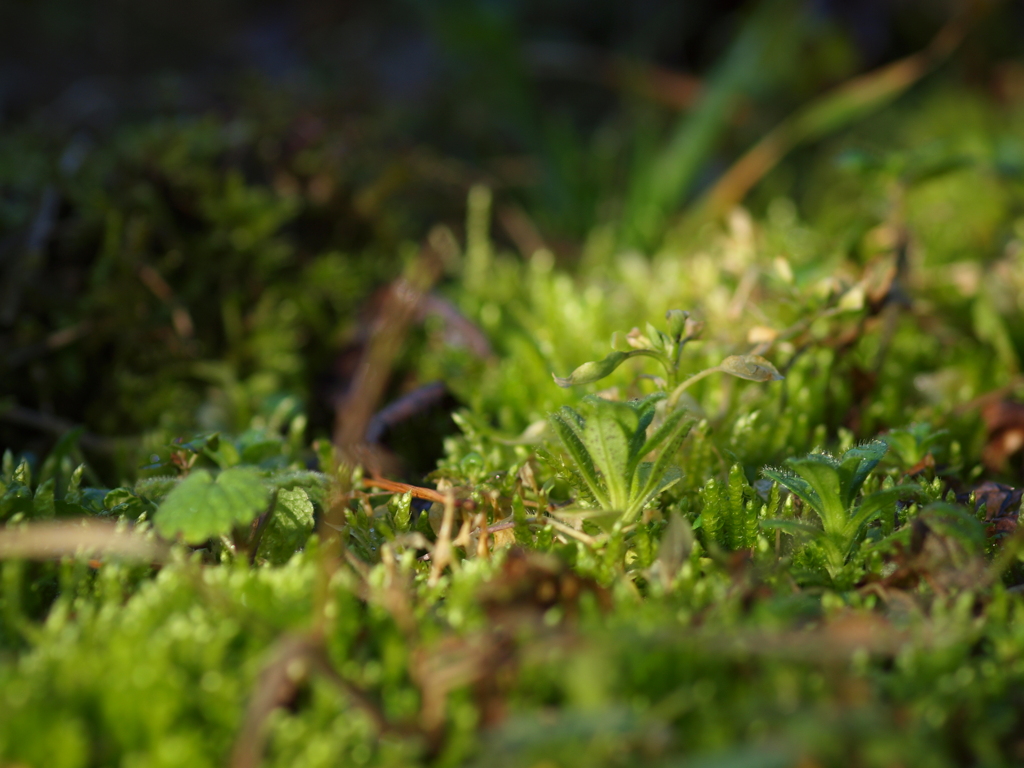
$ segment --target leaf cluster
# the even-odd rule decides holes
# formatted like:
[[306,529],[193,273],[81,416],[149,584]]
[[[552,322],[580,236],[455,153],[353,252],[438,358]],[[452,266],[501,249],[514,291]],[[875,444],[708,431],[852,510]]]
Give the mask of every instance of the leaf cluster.
[[[663,395],[653,395],[641,400],[621,403],[594,397],[586,398],[579,412],[567,405],[550,417],[551,426],[574,463],[568,478],[581,494],[598,508],[617,513],[620,523],[632,523],[650,502],[681,479],[681,470],[671,462],[693,423],[684,409],[669,412],[660,425],[648,437],[648,430],[655,417],[657,403],[663,399]],[[656,452],[655,461],[643,461],[645,457]]]

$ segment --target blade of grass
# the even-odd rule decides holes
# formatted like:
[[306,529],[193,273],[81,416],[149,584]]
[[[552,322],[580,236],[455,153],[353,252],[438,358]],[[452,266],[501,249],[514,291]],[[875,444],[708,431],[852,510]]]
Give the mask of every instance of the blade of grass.
[[769,0],[760,4],[746,21],[732,45],[699,94],[692,110],[682,117],[667,144],[649,164],[639,170],[633,178],[623,219],[628,225],[626,239],[636,246],[650,246],[662,232],[674,208],[682,202],[734,110],[739,98],[760,83],[771,70],[765,66],[768,50],[785,48],[782,39],[797,31],[793,21],[800,18],[788,1]]
[[719,216],[726,213],[742,201],[752,187],[772,169],[787,153],[800,144],[818,139],[863,118],[894,100],[948,58],[959,45],[968,27],[968,17],[964,15],[948,22],[924,50],[852,79],[806,105],[771,131],[742,156],[708,191],[696,205],[692,217]]

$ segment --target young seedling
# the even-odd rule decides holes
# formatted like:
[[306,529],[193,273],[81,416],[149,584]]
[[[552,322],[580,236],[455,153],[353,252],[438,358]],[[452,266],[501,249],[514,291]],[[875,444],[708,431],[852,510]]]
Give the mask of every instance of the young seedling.
[[[632,349],[625,351],[616,350],[601,360],[584,363],[566,377],[552,376],[559,386],[566,387],[596,382],[608,376],[626,360],[640,356],[653,358],[661,364],[665,372],[665,377],[651,377],[659,388],[668,394],[667,405],[670,410],[674,408],[685,389],[700,380],[714,373],[724,373],[751,381],[767,382],[784,378],[767,359],[757,355],[739,355],[726,357],[719,365],[699,372],[680,381],[680,362],[682,350],[688,342],[698,338],[703,328],[703,323],[695,320],[682,310],[669,310],[666,314],[668,333],[660,331],[648,322],[646,335],[635,328],[626,335],[626,342]],[[613,336],[612,347],[619,346],[619,334]]]
[[919,487],[914,484],[904,484],[882,489],[858,500],[857,496],[869,475],[886,454],[887,446],[883,441],[875,440],[849,450],[839,460],[829,455],[812,453],[802,458],[790,459],[785,463],[791,471],[765,469],[763,474],[788,489],[819,517],[821,529],[791,520],[766,521],[765,526],[778,528],[789,533],[806,535],[820,546],[825,556],[826,568],[834,583],[838,583],[846,565],[857,550],[869,523],[899,499],[912,495]]
[[[627,524],[636,520],[645,506],[661,493],[680,480],[683,472],[670,462],[687,434],[692,423],[683,410],[672,411],[649,438],[646,432],[654,417],[656,403],[665,397],[661,392],[640,400],[629,402],[615,402],[592,396],[585,398],[579,412],[568,406],[551,415],[550,422],[575,465],[567,477],[585,499],[601,509],[619,513],[619,521]],[[656,450],[657,458],[652,462],[641,459]]]

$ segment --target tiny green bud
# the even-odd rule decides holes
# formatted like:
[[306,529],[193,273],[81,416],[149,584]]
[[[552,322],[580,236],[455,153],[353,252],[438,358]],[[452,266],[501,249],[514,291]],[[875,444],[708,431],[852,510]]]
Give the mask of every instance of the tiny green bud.
[[564,378],[553,375],[554,380],[559,386],[564,388],[576,385],[591,383],[599,380],[609,375],[625,360],[630,357],[630,353],[614,351],[601,360],[584,363],[573,371],[570,376]]
[[674,339],[680,339],[686,332],[686,327],[688,323],[689,313],[683,310],[673,309],[666,312],[666,319],[668,322],[668,327],[669,335]]

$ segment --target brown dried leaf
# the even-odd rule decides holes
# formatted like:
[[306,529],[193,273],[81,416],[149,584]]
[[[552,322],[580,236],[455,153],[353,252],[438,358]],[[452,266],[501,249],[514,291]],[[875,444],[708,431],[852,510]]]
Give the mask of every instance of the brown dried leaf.
[[976,511],[983,503],[986,508],[986,520],[989,524],[987,530],[988,536],[1008,535],[1016,531],[1021,502],[1024,495],[1024,488],[1017,488],[987,480],[970,492],[958,495],[957,500],[965,504],[969,502],[970,494],[974,494]]
[[993,472],[1006,471],[1009,458],[1021,451],[1024,446],[1024,404],[1003,400],[989,403],[982,408],[982,417],[987,427],[987,438],[982,457],[985,467]]

